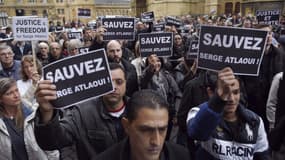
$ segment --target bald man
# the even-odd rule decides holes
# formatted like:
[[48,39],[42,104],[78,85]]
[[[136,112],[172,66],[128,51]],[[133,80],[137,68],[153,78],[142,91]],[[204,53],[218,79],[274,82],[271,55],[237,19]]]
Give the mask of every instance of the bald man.
[[122,58],[122,47],[118,40],[112,40],[107,43],[107,54],[109,62],[113,62],[118,63],[125,69],[127,77],[127,90],[126,95],[130,97],[134,92],[138,90],[138,83],[136,70],[134,66],[128,61],[126,59]]

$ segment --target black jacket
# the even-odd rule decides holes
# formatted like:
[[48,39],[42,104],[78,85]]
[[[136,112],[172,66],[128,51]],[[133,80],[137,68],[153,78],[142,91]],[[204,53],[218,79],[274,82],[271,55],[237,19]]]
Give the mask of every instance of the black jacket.
[[42,149],[47,150],[61,149],[61,148],[75,144],[77,149],[77,154],[79,159],[86,160],[94,158],[98,153],[102,152],[109,147],[123,139],[124,133],[120,137],[116,129],[119,123],[115,122],[120,122],[119,118],[114,118],[109,115],[102,102],[103,102],[101,98],[99,99],[91,100],[80,104],[72,109],[63,119],[59,121],[59,115],[56,110],[54,117],[48,124],[44,125],[40,123],[40,114],[36,113],[35,134],[38,143]]
[[24,46],[23,51],[22,53],[20,49],[17,45],[16,45],[12,47],[12,49],[15,55],[14,58],[16,60],[22,61],[21,60],[24,55],[28,55],[30,54],[31,56],[32,52],[32,47],[31,45],[26,43]]
[[[115,145],[96,157],[96,159],[94,160],[130,160],[130,148],[128,139],[125,139],[125,140]],[[162,160],[190,160],[189,154],[187,149],[179,145],[166,142],[165,143],[162,152],[164,155]]]
[[130,62],[123,58],[121,58],[121,62],[125,71],[127,79],[126,90],[126,95],[129,97],[131,97],[134,92],[138,90],[138,82],[136,70],[134,66]]

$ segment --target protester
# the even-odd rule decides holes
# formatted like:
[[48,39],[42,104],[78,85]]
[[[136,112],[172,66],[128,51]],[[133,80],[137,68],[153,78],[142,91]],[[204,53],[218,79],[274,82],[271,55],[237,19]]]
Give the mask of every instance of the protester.
[[83,30],[83,45],[86,47],[90,47],[92,44],[93,38],[94,40],[93,36],[93,32],[91,28],[87,27],[86,26]]
[[128,138],[110,148],[104,152],[95,159],[100,160],[129,160],[133,159],[138,160],[190,160],[188,152],[186,149],[180,146],[169,142],[165,142],[166,135],[167,131],[168,119],[169,119],[168,114],[168,104],[162,96],[158,93],[152,90],[143,90],[135,93],[130,100],[127,106],[126,111],[126,116],[122,120],[123,125],[126,132],[128,136]]
[[47,65],[49,62],[49,47],[47,43],[45,42],[41,42],[38,44],[39,52],[37,53],[37,57],[41,62],[43,66]]
[[280,72],[282,73],[276,75],[275,79],[274,79],[271,87],[269,96],[268,101],[270,105],[269,105],[272,110],[269,112],[267,111],[267,115],[270,121],[271,119],[274,124],[274,126],[270,129],[269,136],[269,144],[272,150],[272,159],[277,160],[283,160],[285,155],[284,156],[285,146],[284,140],[285,122],[285,114],[284,103],[285,105],[284,96],[285,82],[283,76],[283,72]]
[[216,92],[207,103],[204,103],[198,107],[193,108],[189,113],[187,119],[187,127],[189,136],[199,142],[199,148],[196,154],[196,159],[250,159],[267,160],[269,159],[268,144],[267,138],[262,119],[258,115],[247,109],[242,105],[240,103],[240,85],[238,80],[234,75],[232,70],[228,67],[226,67],[218,72],[218,76]]
[[173,72],[173,76],[179,87],[181,91],[182,92],[183,92],[185,88],[185,84],[189,81],[197,76],[198,65],[197,64],[197,59],[188,59],[186,55],[186,53],[183,57],[182,61],[174,68]]
[[100,27],[96,29],[95,38],[93,40],[92,44],[89,48],[89,51],[100,49],[106,48],[106,43],[107,42],[103,41],[104,32],[107,30],[105,28],[101,27]]
[[0,61],[2,68],[2,70],[0,70],[0,78],[7,77],[14,78],[12,79],[19,80],[20,78],[20,71],[21,65],[20,61],[14,60],[14,52],[13,52],[11,47],[7,45],[2,45],[4,46],[0,46]]
[[139,41],[137,41],[135,45],[135,56],[136,58],[131,61],[131,64],[134,65],[134,66],[136,70],[138,82],[139,89],[141,88],[141,84],[140,86],[141,80],[142,72],[145,67],[145,63],[146,59],[145,57],[141,57],[141,55],[139,45]]
[[204,70],[198,72],[197,77],[196,77],[191,80],[190,80],[185,84],[184,89],[182,96],[180,105],[177,114],[177,123],[179,127],[177,135],[177,143],[188,147],[192,158],[194,159],[195,155],[195,152],[196,148],[194,144],[194,140],[189,138],[187,134],[187,130],[186,121],[189,110],[203,103],[204,102],[208,101],[209,97],[209,92],[215,87],[215,83],[217,78],[215,74],[213,72],[207,71],[202,71]]
[[0,81],[0,125],[0,142],[0,159],[5,159],[14,160],[19,159],[24,160],[33,159],[50,160],[54,160],[59,159],[58,151],[48,151],[46,152],[41,149],[36,142],[34,135],[34,129],[33,125],[34,121],[34,112],[22,104],[20,94],[17,87],[16,81],[10,78],[1,78]]
[[27,43],[29,42],[22,41],[18,41],[14,43],[16,44],[12,46],[12,49],[15,55],[14,58],[15,60],[19,60],[20,61],[24,55],[31,55],[32,53],[32,48],[31,44]]
[[268,130],[269,128],[268,122],[266,116],[266,105],[269,92],[271,83],[273,79],[274,75],[282,71],[284,49],[283,51],[282,48],[278,48],[272,44],[272,27],[269,25],[257,25],[256,27],[257,29],[261,29],[269,32],[267,39],[267,43],[265,49],[264,55],[260,66],[259,74],[257,77],[249,76],[243,76],[241,77],[244,83],[248,99],[247,98],[248,104],[248,108],[257,114],[262,117],[263,120],[265,125],[265,129]]
[[63,58],[64,58],[64,56],[62,52],[62,46],[57,42],[54,42],[50,43],[50,48],[49,63],[50,63],[54,62]]
[[79,54],[79,48],[82,46],[80,40],[78,39],[73,39],[71,40],[70,40],[67,46],[67,51],[69,56],[71,56]]
[[124,68],[126,72],[127,82],[127,88],[126,95],[130,97],[134,92],[138,90],[138,86],[137,75],[135,67],[127,60],[123,58],[122,57],[122,48],[120,43],[116,40],[112,40],[110,41],[109,41],[106,48],[107,48],[107,54],[109,62],[113,62],[118,63]]
[[173,52],[172,56],[169,58],[171,62],[173,68],[175,68],[182,60],[182,58],[186,53],[187,48],[186,47],[184,44],[184,42],[181,35],[177,33],[175,34],[174,35]]
[[180,100],[182,95],[178,86],[171,74],[167,71],[164,70],[162,61],[156,54],[152,54],[147,58],[146,67],[142,76],[141,81],[141,85],[142,89],[152,89],[159,92],[165,99],[169,104],[169,120],[168,131],[166,139],[169,140],[173,122],[171,121],[176,120],[176,112],[180,104]]
[[34,110],[36,109],[36,104],[35,106],[36,103],[34,95],[36,88],[37,82],[40,80],[42,72],[42,67],[38,59],[35,60],[36,64],[36,68],[34,65],[33,55],[26,55],[22,57],[21,66],[21,77],[23,77],[19,80],[17,80],[17,84],[19,91],[21,97],[24,104],[28,107]]
[[125,111],[127,100],[125,96],[126,86],[126,76],[123,68],[118,63],[111,63],[110,65],[112,80],[114,87],[114,91],[97,99],[93,99],[77,105],[73,107],[71,111],[63,119],[59,121],[59,110],[54,109],[50,101],[56,99],[56,95],[55,86],[50,81],[46,80],[40,81],[36,93],[36,97],[39,104],[39,108],[36,117],[35,132],[36,138],[41,148],[48,150],[60,149],[64,147],[69,146],[75,142],[78,158],[84,160],[93,159],[99,153],[110,147],[114,144],[122,140],[125,136],[123,128],[120,121],[122,116]]

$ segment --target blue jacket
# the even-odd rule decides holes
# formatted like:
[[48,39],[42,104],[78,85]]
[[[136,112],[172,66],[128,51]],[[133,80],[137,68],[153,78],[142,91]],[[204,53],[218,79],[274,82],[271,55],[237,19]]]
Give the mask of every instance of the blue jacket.
[[192,108],[189,113],[187,119],[187,125],[188,135],[199,143],[197,152],[196,153],[196,159],[199,160],[251,160],[256,159],[261,160],[265,160],[269,158],[268,151],[268,143],[267,138],[262,119],[256,114],[240,105],[238,106],[237,111],[239,117],[238,132],[233,133],[226,123],[223,118],[222,113],[218,113],[212,110],[209,106],[208,102],[202,104],[199,108],[197,107]]
[[11,69],[11,70],[8,71],[4,70],[4,69],[3,67],[1,71],[0,69],[0,78],[5,78],[5,77],[9,78],[13,78],[13,79],[17,80],[21,79],[21,75],[20,71],[21,67],[21,62],[16,60],[14,60],[13,65]]

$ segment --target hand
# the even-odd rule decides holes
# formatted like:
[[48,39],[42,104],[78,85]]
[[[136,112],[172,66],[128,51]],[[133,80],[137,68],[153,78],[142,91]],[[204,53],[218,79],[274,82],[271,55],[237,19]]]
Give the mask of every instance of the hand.
[[176,116],[174,118],[173,116],[172,122],[173,126],[176,126],[178,122],[178,120]]
[[38,72],[34,71],[36,72],[33,72],[31,77],[33,85],[36,85],[40,79],[41,77]]
[[235,84],[236,80],[236,79],[233,72],[231,68],[227,67],[218,72],[217,89],[217,93],[219,97],[225,101],[228,101],[231,93],[231,87]]
[[47,123],[52,118],[53,112],[53,107],[50,101],[54,100],[57,98],[56,93],[56,86],[53,84],[48,80],[41,80],[43,81],[39,81],[35,94],[36,99],[39,104],[39,109],[41,114],[42,120],[43,123]]
[[197,59],[195,59],[190,69],[194,76],[196,73],[198,68],[198,64]]
[[157,72],[156,71],[155,64],[149,64],[149,71],[153,73]]

